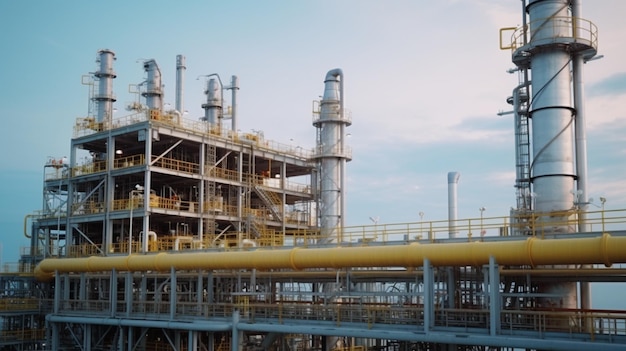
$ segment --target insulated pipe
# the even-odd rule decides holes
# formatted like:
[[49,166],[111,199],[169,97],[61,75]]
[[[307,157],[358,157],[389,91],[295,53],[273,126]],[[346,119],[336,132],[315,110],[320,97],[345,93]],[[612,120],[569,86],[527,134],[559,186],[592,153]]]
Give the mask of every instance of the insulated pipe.
[[456,222],[458,218],[457,207],[457,190],[458,182],[460,177],[460,173],[456,172],[448,172],[448,218],[449,234],[449,238],[456,238],[458,233],[456,230]]
[[112,116],[112,105],[116,100],[113,94],[112,87],[112,80],[117,77],[113,69],[113,62],[115,59],[115,54],[112,50],[105,49],[98,51],[98,62],[100,63],[99,70],[92,75],[99,81],[97,94],[93,98],[97,106],[97,111],[96,120],[98,123],[107,122],[111,122]]
[[111,256],[107,257],[95,256],[83,258],[48,258],[39,263],[35,269],[35,277],[40,281],[50,281],[56,272],[61,273],[104,272],[114,270],[119,271],[155,271],[186,270],[281,269],[290,269],[294,270],[327,268],[338,269],[354,267],[420,267],[426,258],[435,266],[478,266],[488,264],[490,257],[494,257],[498,265],[528,266],[582,264],[603,264],[609,266],[615,263],[626,263],[626,237],[605,234],[593,238],[549,239],[540,239],[533,237],[523,240],[492,242],[482,242],[442,243],[357,247],[311,248],[301,248],[219,252],[160,253],[151,255]]
[[161,112],[163,105],[162,97],[163,95],[162,90],[161,73],[157,63],[153,58],[144,62],[144,69],[147,73],[147,78],[146,83],[147,85],[146,92],[141,94],[146,98],[146,104],[149,109],[157,109]]
[[184,106],[184,75],[186,68],[185,60],[185,56],[181,55],[176,55],[176,88],[175,105],[175,109],[182,114],[185,112],[183,110]]

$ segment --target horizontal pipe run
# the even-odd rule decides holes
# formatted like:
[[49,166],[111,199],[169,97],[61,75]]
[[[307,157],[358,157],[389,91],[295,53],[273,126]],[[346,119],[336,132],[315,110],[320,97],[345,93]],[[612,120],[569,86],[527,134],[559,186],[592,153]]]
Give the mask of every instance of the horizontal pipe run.
[[153,255],[112,256],[108,257],[95,256],[82,258],[51,258],[43,260],[35,269],[35,277],[41,281],[51,281],[55,271],[60,273],[101,272],[114,270],[121,271],[169,271],[172,267],[176,270],[212,270],[255,269],[260,270],[283,269],[299,270],[321,268],[378,267],[421,267],[425,258],[429,260],[433,266],[478,266],[488,264],[489,258],[493,256],[499,265],[522,265],[529,266],[548,265],[603,264],[609,266],[614,263],[626,263],[626,237],[614,237],[608,234],[602,236],[587,238],[543,239],[532,237],[525,240],[486,242],[477,241],[473,242],[420,244],[377,246],[318,248],[262,249],[238,251],[169,253],[164,252]]
[[232,322],[226,322],[204,321],[184,322],[180,322],[164,320],[131,319],[121,318],[112,318],[90,317],[47,315],[46,320],[53,323],[76,323],[92,325],[101,325],[131,327],[170,329],[185,330],[219,332],[230,331],[232,328]]

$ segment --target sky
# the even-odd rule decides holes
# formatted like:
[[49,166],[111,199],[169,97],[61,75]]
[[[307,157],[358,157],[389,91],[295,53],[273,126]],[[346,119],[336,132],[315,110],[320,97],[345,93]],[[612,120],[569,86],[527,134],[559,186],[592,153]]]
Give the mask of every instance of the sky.
[[[519,81],[517,75],[505,72],[512,67],[510,50],[499,50],[499,29],[522,25],[520,0],[424,1],[405,0],[233,1],[115,1],[0,1],[0,43],[4,50],[0,70],[0,98],[4,125],[0,130],[0,144],[7,152],[0,167],[0,190],[1,262],[16,262],[21,247],[30,245],[23,235],[23,216],[42,208],[43,166],[49,158],[68,155],[75,119],[87,115],[88,91],[80,77],[96,70],[96,51],[107,48],[116,52],[114,91],[119,116],[133,99],[127,86],[144,81],[143,60],[155,59],[162,70],[166,102],[174,105],[175,55],[186,56],[185,107],[191,120],[203,116],[204,75],[216,73],[227,83],[231,75],[239,76],[239,127],[242,131],[262,130],[267,139],[309,147],[315,144],[315,129],[312,125],[312,102],[323,94],[323,81],[327,71],[340,67],[344,73],[346,108],[351,111],[353,125],[347,128],[353,159],[347,166],[346,200],[348,225],[383,223],[413,222],[423,220],[447,219],[447,172],[454,171],[461,173],[458,189],[458,218],[480,217],[479,208],[485,207],[484,217],[506,216],[515,204],[513,117],[496,115],[511,108],[505,101]],[[599,197],[606,197],[606,209],[626,209],[626,109],[626,76],[624,44],[626,1],[620,0],[583,1],[583,16],[599,27],[599,53],[604,58],[586,63],[584,76],[588,143],[589,195],[597,206]]]

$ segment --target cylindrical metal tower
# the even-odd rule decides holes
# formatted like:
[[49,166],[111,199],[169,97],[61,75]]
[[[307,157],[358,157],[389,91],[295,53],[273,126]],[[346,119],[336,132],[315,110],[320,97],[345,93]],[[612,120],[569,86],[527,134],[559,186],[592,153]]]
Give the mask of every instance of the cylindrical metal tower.
[[163,95],[162,91],[161,74],[159,67],[155,60],[151,59],[144,62],[144,69],[147,73],[146,86],[147,84],[146,91],[141,94],[146,98],[146,104],[149,109],[155,109],[162,110],[163,104],[162,99]]
[[217,126],[221,130],[222,101],[222,94],[221,87],[217,80],[212,78],[207,81],[207,87],[205,93],[207,97],[207,102],[201,106],[205,111],[205,115],[203,119],[209,122],[209,126],[212,127]]
[[319,119],[314,119],[313,124],[318,129],[316,146],[319,170],[319,203],[318,207],[320,220],[321,234],[324,242],[341,241],[340,229],[344,227],[345,199],[345,164],[350,158],[345,145],[345,127],[351,125],[351,121],[345,117],[343,87],[344,89],[344,77],[341,69],[333,69],[328,72],[325,79],[325,89],[323,97],[320,103]]
[[[577,229],[566,225],[568,217],[574,214],[580,204],[579,186],[585,184],[586,170],[586,159],[577,159],[585,145],[576,141],[575,137],[585,125],[578,110],[582,104],[580,91],[581,87],[571,82],[580,82],[580,63],[594,56],[597,51],[597,29],[592,23],[576,17],[572,14],[573,8],[579,8],[579,3],[571,0],[531,0],[525,9],[528,15],[528,26],[518,29],[513,36],[513,62],[522,70],[532,70],[531,90],[528,114],[532,120],[532,159],[530,171],[535,203],[534,207],[544,228],[551,228],[552,233],[573,232]],[[544,303],[555,307],[576,308],[576,283],[561,284],[545,285],[545,292],[561,298],[555,299],[545,299]]]
[[184,108],[184,73],[186,69],[185,56],[181,55],[176,55],[176,91],[175,104],[175,108],[181,115],[185,112],[183,110]]
[[99,70],[92,74],[98,81],[98,90],[93,99],[96,104],[96,121],[99,123],[106,122],[110,122],[112,118],[112,105],[116,100],[113,94],[112,85],[112,80],[117,77],[113,69],[113,62],[115,59],[115,53],[109,49],[98,50],[98,59],[95,61],[99,62]]

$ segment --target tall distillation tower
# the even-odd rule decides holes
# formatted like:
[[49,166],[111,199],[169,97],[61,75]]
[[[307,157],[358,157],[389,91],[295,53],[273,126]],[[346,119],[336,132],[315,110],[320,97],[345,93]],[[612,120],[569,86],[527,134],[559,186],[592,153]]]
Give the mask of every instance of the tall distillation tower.
[[[518,203],[518,213],[536,212],[540,224],[552,234],[580,231],[587,231],[583,214],[589,201],[586,187],[587,177],[585,129],[582,88],[582,64],[597,54],[597,29],[592,23],[581,18],[580,0],[531,0],[528,4],[524,1],[524,26],[515,30],[511,41],[512,58],[520,73],[520,84],[513,92],[513,96],[509,101],[513,103],[516,122],[516,144]],[[547,300],[543,303],[566,308],[576,308],[576,283],[570,282],[561,284],[548,284],[543,289],[546,293],[564,296],[560,301]],[[584,283],[581,289],[581,302],[584,308],[590,302]],[[579,215],[579,228],[564,225],[575,215]]]
[[345,165],[350,159],[349,151],[345,144],[346,133],[345,128],[351,124],[351,120],[347,118],[344,106],[344,77],[341,69],[333,69],[328,72],[324,81],[325,87],[323,98],[320,103],[319,119],[314,119],[313,124],[317,129],[316,154],[318,161],[318,178],[319,193],[318,210],[320,222],[321,237],[323,242],[341,242],[341,231],[344,226],[345,220]]
[[116,78],[116,74],[113,69],[113,62],[115,59],[115,53],[109,49],[98,50],[98,56],[99,70],[93,74],[98,81],[98,90],[93,99],[97,106],[96,119],[97,123],[110,122],[112,118],[113,104],[116,100],[113,93],[112,87],[113,79]]

